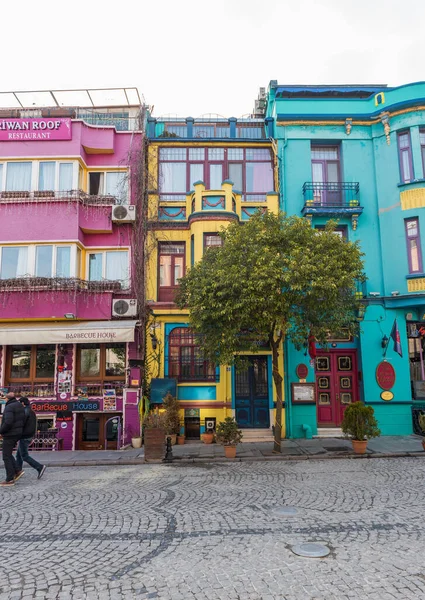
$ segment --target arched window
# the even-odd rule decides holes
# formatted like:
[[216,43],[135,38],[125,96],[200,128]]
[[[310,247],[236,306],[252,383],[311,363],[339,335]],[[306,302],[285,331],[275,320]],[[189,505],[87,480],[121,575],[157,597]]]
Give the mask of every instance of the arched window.
[[205,359],[199,346],[197,340],[197,336],[188,328],[174,328],[169,335],[169,376],[174,377],[180,381],[215,381],[215,365]]

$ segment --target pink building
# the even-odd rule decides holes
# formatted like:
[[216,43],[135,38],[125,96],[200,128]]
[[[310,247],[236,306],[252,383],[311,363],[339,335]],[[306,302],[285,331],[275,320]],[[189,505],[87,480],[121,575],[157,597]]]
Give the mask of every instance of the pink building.
[[141,141],[142,106],[137,89],[122,89],[0,94],[0,387],[30,397],[37,414],[39,432],[36,444],[47,446],[46,440],[58,439],[57,447],[65,449],[112,449],[129,441],[130,435],[139,434],[140,359],[137,321],[138,309],[134,291],[133,250],[136,205],[129,167]]

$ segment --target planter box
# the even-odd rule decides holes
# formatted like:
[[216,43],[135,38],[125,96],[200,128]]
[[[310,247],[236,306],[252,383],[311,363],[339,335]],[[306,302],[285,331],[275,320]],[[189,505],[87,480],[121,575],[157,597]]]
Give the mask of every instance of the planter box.
[[164,459],[165,455],[165,429],[144,429],[144,438],[145,460],[147,462],[160,462]]

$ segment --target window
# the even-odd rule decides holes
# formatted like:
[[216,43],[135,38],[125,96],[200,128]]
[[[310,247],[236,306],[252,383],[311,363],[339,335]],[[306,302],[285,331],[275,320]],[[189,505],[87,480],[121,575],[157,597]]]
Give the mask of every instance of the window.
[[6,383],[11,389],[20,391],[23,395],[27,394],[31,395],[42,396],[53,394],[53,390],[55,370],[55,345],[16,345],[7,347],[6,374]]
[[221,247],[223,244],[223,240],[219,235],[218,233],[213,233],[209,234],[204,234],[204,246],[205,248],[212,247]]
[[32,163],[30,162],[7,162],[6,181],[6,191],[31,191]]
[[411,147],[410,140],[410,133],[408,132],[398,133],[398,145],[399,153],[400,169],[401,179],[402,183],[408,183],[412,181],[413,177],[413,168]]
[[416,217],[415,219],[409,219],[405,220],[406,236],[408,257],[409,273],[415,273],[422,272],[422,257],[419,227],[419,221]]
[[0,279],[9,279],[21,277],[28,275],[28,247],[24,246],[18,247],[3,247],[1,253],[1,260]]
[[169,335],[169,377],[174,377],[181,381],[215,381],[215,366],[205,359],[201,351],[197,342],[197,337],[189,328],[174,328]]
[[55,190],[55,180],[56,162],[39,162],[39,179],[38,190],[43,191],[51,190]]
[[119,204],[123,204],[128,202],[128,173],[122,171],[116,172],[110,171],[112,172],[89,172],[89,195],[105,195],[114,196]]
[[77,381],[91,382],[95,381],[99,384],[113,380],[125,380],[126,356],[126,346],[123,342],[122,344],[82,344],[77,346]]
[[184,275],[185,267],[185,243],[159,243],[159,280],[158,301],[173,302],[175,293],[178,286],[178,280]]
[[[340,237],[345,240],[349,239],[348,238],[347,226],[340,226],[336,228],[335,228],[333,232],[336,235]],[[316,227],[315,225],[315,229],[320,232],[320,231],[325,229],[325,226],[321,225],[317,225]]]
[[58,277],[68,278],[78,276],[79,270],[79,266],[77,262],[79,258],[76,246],[36,245],[29,246],[9,247],[11,246],[0,247],[0,279],[9,279],[23,277],[41,277],[45,278]]
[[[425,130],[421,130],[420,134],[421,154],[422,158],[423,174],[424,179],[425,177]],[[1,179],[1,171],[0,173],[0,181]]]
[[128,251],[114,250],[109,251],[97,252],[92,252],[88,254],[88,267],[89,281],[99,281],[103,280],[112,281],[120,281],[123,287],[128,287],[129,281],[129,272]]
[[161,200],[184,200],[187,193],[192,190],[195,181],[203,181],[208,189],[221,189],[222,182],[226,179],[233,181],[235,190],[242,192],[244,201],[264,201],[266,193],[274,190],[273,164],[270,150],[263,148],[217,148],[161,148],[159,152],[159,187]]
[[312,169],[313,193],[313,197],[314,203],[324,206],[329,205],[338,207],[341,203],[341,188],[337,185],[340,181],[340,171],[339,146],[316,146],[312,145],[311,150]]

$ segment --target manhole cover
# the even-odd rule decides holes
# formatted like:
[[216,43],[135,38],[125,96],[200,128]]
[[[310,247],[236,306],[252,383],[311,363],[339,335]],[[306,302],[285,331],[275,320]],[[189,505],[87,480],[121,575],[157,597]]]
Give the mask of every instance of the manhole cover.
[[329,548],[324,545],[316,543],[302,543],[304,544],[299,544],[292,547],[292,551],[296,554],[303,557],[319,558],[327,556],[330,552]]
[[294,507],[288,506],[282,506],[284,507],[279,507],[274,509],[273,513],[283,516],[292,516],[298,514],[298,510]]

